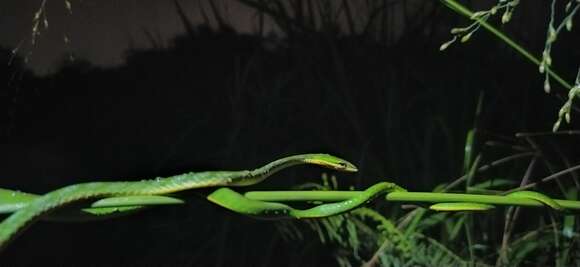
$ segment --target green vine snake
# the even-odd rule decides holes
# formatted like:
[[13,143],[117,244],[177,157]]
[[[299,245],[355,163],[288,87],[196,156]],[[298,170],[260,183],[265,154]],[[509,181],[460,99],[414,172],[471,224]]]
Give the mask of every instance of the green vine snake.
[[[295,218],[299,219],[326,217],[349,211],[372,201],[382,195],[386,195],[386,200],[397,201],[435,202],[428,208],[435,211],[486,211],[494,208],[494,204],[506,205],[545,206],[562,212],[566,208],[580,209],[580,203],[566,200],[555,200],[543,194],[532,191],[517,191],[504,196],[416,192],[408,192],[394,183],[380,182],[363,191],[274,191],[264,194],[257,192],[248,193],[244,196],[224,186],[246,186],[258,183],[280,170],[297,164],[313,164],[341,171],[354,172],[358,169],[348,161],[326,154],[303,154],[280,159],[254,170],[232,171],[215,171],[185,174],[164,178],[134,182],[96,182],[71,185],[48,193],[42,196],[0,188],[0,213],[15,212],[0,224],[0,251],[29,225],[38,219],[59,220],[81,220],[106,218],[124,214],[144,208],[144,205],[158,205],[181,204],[184,200],[166,195],[186,190],[205,187],[222,187],[207,196],[208,200],[231,211],[260,218]],[[276,201],[294,201],[302,198],[306,201],[317,199],[334,202],[321,204],[308,209],[297,209]],[[98,200],[87,208],[62,211],[61,207],[87,200]]]
[[406,190],[393,183],[385,182],[381,182],[372,186],[353,197],[343,201],[332,203],[322,204],[305,210],[296,209],[284,204],[276,202],[272,202],[260,201],[247,198],[236,192],[228,188],[221,188],[208,195],[207,199],[216,204],[235,212],[252,216],[271,218],[294,218],[301,219],[326,217],[349,211],[374,200],[379,196],[394,192],[405,192]]
[[[92,182],[67,186],[48,193],[31,201],[28,205],[16,211],[0,223],[0,251],[4,249],[12,240],[28,226],[44,215],[66,206],[83,201],[112,197],[154,195],[163,195],[198,188],[222,186],[246,186],[258,183],[275,173],[291,166],[302,164],[312,164],[340,171],[354,172],[358,169],[350,162],[328,154],[303,154],[283,158],[269,163],[258,169],[237,171],[214,171],[183,174],[165,178],[158,178],[150,180],[119,182]],[[255,206],[248,206],[249,210]]]

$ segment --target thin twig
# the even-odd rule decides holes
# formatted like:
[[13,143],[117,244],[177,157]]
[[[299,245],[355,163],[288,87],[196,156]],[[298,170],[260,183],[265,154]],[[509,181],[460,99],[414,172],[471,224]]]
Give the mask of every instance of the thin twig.
[[[524,153],[520,153],[508,156],[492,162],[490,164],[484,165],[477,169],[477,172],[482,172],[487,170],[491,168],[511,161],[517,159],[530,156],[533,156],[537,154],[537,152],[522,152]],[[467,175],[463,175],[454,181],[444,188],[442,192],[445,192],[453,188],[459,184],[467,179]]]
[[[509,240],[513,231],[515,223],[518,217],[520,211],[520,207],[509,207],[506,212],[504,228],[499,256],[496,262],[496,266],[500,266],[508,262],[508,258],[507,257],[509,248],[508,247]],[[538,157],[533,157],[521,181],[520,186],[527,184],[538,159]]]
[[387,239],[385,239],[385,240],[382,244],[373,255],[369,261],[365,262],[360,266],[363,267],[372,267],[374,266],[378,263],[380,255],[382,252],[388,245],[390,241]]
[[516,133],[515,136],[519,138],[526,137],[544,136],[559,135],[580,135],[580,130],[566,130],[568,131],[563,131],[551,132],[553,131],[545,132],[531,132],[527,133],[527,132]]
[[580,170],[580,165],[578,165],[565,169],[561,171],[548,176],[542,179],[538,182],[532,183],[522,186],[503,192],[502,195],[506,195],[513,192],[518,191],[525,190],[536,186],[536,185],[556,179],[563,175],[573,172],[577,170]]

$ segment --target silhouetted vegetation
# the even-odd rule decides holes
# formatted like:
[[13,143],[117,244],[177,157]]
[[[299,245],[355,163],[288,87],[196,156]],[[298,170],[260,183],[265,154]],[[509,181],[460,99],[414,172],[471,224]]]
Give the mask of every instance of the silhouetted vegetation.
[[[0,51],[0,61],[12,63],[0,69],[0,81],[8,85],[0,89],[0,150],[2,187],[42,193],[63,185],[85,181],[142,178],[213,169],[246,169],[283,155],[315,151],[331,152],[357,163],[361,171],[353,177],[339,176],[339,186],[359,188],[387,179],[414,190],[429,190],[442,183],[449,183],[463,174],[465,134],[477,124],[478,140],[474,147],[482,154],[480,166],[522,150],[536,151],[544,164],[534,170],[532,180],[578,163],[577,135],[516,137],[515,132],[549,132],[567,93],[557,88],[560,98],[542,92],[543,76],[535,75],[536,69],[483,31],[472,38],[469,43],[440,52],[437,48],[449,38],[448,30],[461,22],[461,17],[430,1],[397,1],[351,18],[308,13],[325,9],[276,5],[281,1],[241,1],[276,23],[279,32],[239,33],[225,22],[193,26],[180,10],[186,31],[165,47],[158,44],[149,49],[127,50],[125,64],[119,67],[101,68],[81,59],[64,60],[56,74],[35,78],[18,57],[11,59],[10,49]],[[241,217],[213,207],[202,199],[186,206],[150,210],[135,216],[80,226],[38,224],[1,256],[10,263],[26,265],[38,260],[66,265],[140,265],[291,266],[335,264],[333,250],[340,245],[321,244],[313,231],[299,243],[284,242],[274,223]],[[533,51],[541,51],[545,34],[542,22],[530,23],[538,4],[518,11],[506,29]],[[554,52],[566,77],[573,77],[579,58],[580,35],[573,33]],[[514,179],[518,184],[529,163],[528,157],[477,175],[476,180]],[[299,169],[282,173],[280,179],[266,183],[268,188],[286,188],[309,181],[319,181],[319,170]],[[488,234],[493,243],[500,244],[502,225],[492,222],[501,232]],[[481,115],[473,117],[479,96],[483,95]],[[557,185],[544,184],[543,191],[559,193]],[[391,10],[408,11],[402,20]],[[574,129],[578,120],[573,117],[572,124],[561,127]],[[574,186],[571,181],[562,181],[561,187]],[[289,1],[306,5],[313,1]],[[210,21],[219,21],[215,11]]]

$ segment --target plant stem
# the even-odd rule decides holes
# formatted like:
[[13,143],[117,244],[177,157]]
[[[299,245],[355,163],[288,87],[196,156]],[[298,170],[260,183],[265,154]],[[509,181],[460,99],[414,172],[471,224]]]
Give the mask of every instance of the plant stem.
[[[472,20],[476,21],[484,28],[511,47],[527,59],[536,65],[540,67],[541,61],[530,53],[525,49],[500,31],[485,21],[479,18],[472,18],[473,12],[464,6],[454,0],[441,0],[444,4],[452,10]],[[561,85],[569,90],[573,87],[549,67],[549,66],[545,66],[545,71],[555,80]]]
[[575,165],[575,166],[565,169],[556,173],[554,173],[544,178],[540,179],[540,181],[538,182],[530,183],[504,192],[501,194],[508,194],[517,191],[525,190],[534,187],[540,183],[542,183],[550,181],[559,178],[564,175],[570,173],[572,173],[578,170],[580,170],[580,165]]

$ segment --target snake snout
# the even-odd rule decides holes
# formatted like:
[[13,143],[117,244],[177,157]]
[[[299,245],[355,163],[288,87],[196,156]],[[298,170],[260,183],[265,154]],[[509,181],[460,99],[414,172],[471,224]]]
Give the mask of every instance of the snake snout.
[[358,170],[358,168],[353,164],[349,162],[343,161],[345,162],[339,162],[338,165],[340,166],[340,170],[351,172],[357,172]]

